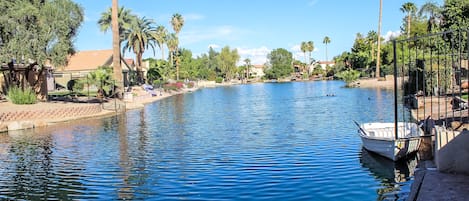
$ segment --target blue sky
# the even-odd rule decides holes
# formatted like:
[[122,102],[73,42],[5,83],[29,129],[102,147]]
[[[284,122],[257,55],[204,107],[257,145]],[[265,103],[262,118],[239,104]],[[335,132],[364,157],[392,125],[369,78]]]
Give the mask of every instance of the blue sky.
[[[180,47],[192,50],[194,57],[208,52],[209,46],[213,47],[218,51],[223,47],[237,48],[242,60],[249,57],[253,64],[263,64],[266,60],[266,55],[275,48],[284,48],[293,53],[295,58],[303,61],[303,54],[299,49],[299,44],[303,41],[314,41],[315,49],[311,56],[317,60],[326,60],[325,46],[322,42],[325,36],[329,36],[331,43],[327,46],[329,59],[346,51],[350,51],[357,33],[367,34],[371,29],[377,31],[379,7],[379,0],[232,0],[119,0],[119,5],[131,9],[135,14],[153,19],[158,25],[162,25],[173,32],[170,22],[171,16],[175,13],[181,14],[185,18],[185,23],[180,33]],[[112,37],[110,32],[106,33],[100,32],[97,22],[102,12],[111,7],[111,0],[74,0],[84,8],[85,14],[85,19],[75,43],[75,47],[80,50],[112,49]],[[400,28],[404,14],[400,10],[401,5],[409,0],[383,0],[382,36],[400,32]],[[149,50],[144,54],[144,58],[151,57],[161,58],[160,50],[156,48],[154,57],[152,50]],[[414,0],[413,2],[419,7],[429,0]],[[444,0],[433,0],[441,6]],[[126,53],[126,57],[135,57],[130,53]]]

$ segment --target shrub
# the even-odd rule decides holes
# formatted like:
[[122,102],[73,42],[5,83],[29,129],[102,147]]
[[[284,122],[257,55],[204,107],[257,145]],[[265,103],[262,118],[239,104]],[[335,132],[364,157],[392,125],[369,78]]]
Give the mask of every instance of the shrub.
[[153,80],[153,86],[157,88],[162,87],[162,85],[165,83],[161,80]]
[[196,85],[195,84],[194,82],[190,82],[187,84],[187,88],[192,88]]
[[215,80],[216,83],[222,83],[223,82],[223,78],[221,77],[217,77]]
[[359,79],[360,75],[360,72],[355,70],[350,69],[345,71],[340,72],[337,76],[342,80],[346,82],[346,87],[351,87],[352,82],[353,82]]
[[15,86],[14,87],[10,87],[8,91],[8,96],[11,102],[15,104],[35,104],[37,100],[35,92],[30,88],[28,87],[23,90]]
[[163,87],[165,91],[170,91],[168,90],[176,91],[182,88],[183,87],[183,83],[181,82],[176,82],[178,83],[173,83],[165,84]]

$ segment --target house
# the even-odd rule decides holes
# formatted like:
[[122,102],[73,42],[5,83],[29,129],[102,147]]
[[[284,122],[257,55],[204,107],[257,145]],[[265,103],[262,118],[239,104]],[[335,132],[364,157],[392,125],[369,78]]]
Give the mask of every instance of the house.
[[320,66],[323,70],[327,70],[326,69],[327,66],[332,67],[336,64],[335,63],[334,61],[320,61],[313,63],[313,65],[311,69],[310,67],[310,71],[315,70],[313,69],[317,66]]
[[261,65],[252,65],[252,67],[250,69],[250,77],[259,78],[263,77],[265,75],[264,71],[265,67],[262,63]]
[[[109,50],[97,50],[81,51],[74,54],[69,57],[67,66],[55,68],[54,73],[53,73],[56,84],[60,85],[65,87],[70,80],[74,80],[86,77],[89,73],[95,70],[101,66],[113,66],[113,50],[111,49]],[[122,59],[123,62],[121,63],[124,75],[124,83],[127,87],[128,83],[128,77],[127,75],[129,71],[135,71],[135,64],[133,59]]]

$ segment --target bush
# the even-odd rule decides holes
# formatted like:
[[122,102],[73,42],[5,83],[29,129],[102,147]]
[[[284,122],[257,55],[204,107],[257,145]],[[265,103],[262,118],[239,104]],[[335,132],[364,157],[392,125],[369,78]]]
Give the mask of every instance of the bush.
[[346,87],[351,87],[351,83],[359,79],[360,75],[360,72],[355,70],[350,69],[345,71],[340,72],[337,76],[342,80],[346,82]]
[[195,84],[194,82],[190,82],[187,84],[187,88],[192,88],[196,85]]
[[153,83],[152,83],[154,87],[159,88],[160,86],[161,88],[164,83],[162,80],[153,80]]
[[11,102],[15,104],[35,104],[37,100],[35,92],[30,88],[29,87],[24,89],[24,91],[19,88],[15,86],[8,89],[8,96]]
[[183,88],[183,83],[181,82],[175,82],[177,83],[173,83],[165,84],[163,87],[165,91],[171,91],[169,90],[176,91],[180,89]]
[[222,83],[223,82],[223,78],[221,77],[217,77],[215,80],[216,83]]

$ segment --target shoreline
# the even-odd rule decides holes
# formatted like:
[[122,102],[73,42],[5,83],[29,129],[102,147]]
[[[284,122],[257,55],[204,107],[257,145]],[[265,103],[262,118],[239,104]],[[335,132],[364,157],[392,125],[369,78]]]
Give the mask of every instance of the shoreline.
[[[6,102],[0,103],[0,118],[9,114],[27,113],[25,115],[37,113],[44,113],[44,110],[49,110],[54,111],[67,109],[73,111],[68,115],[60,115],[43,118],[34,118],[30,119],[26,118],[9,121],[0,121],[0,133],[16,130],[20,130],[43,127],[85,119],[92,118],[102,118],[116,115],[131,110],[143,109],[146,105],[175,95],[189,93],[205,88],[209,88],[229,86],[247,83],[229,82],[218,84],[217,83],[204,81],[206,82],[200,82],[196,87],[190,88],[184,88],[179,91],[169,92],[157,91],[157,96],[152,96],[148,93],[143,91],[140,87],[135,87],[140,94],[139,96],[133,97],[131,101],[122,100],[118,100],[119,104],[126,106],[122,111],[117,111],[113,109],[105,109],[103,105],[107,103],[80,103],[55,101],[51,102],[42,102],[31,105],[15,105],[10,102]],[[383,81],[379,81],[375,78],[371,78],[369,79],[361,79],[356,82],[358,82],[357,86],[361,88],[376,88],[393,89],[394,85],[394,81],[391,77]],[[75,111],[88,106],[99,107],[101,108],[99,112],[90,113],[90,114],[77,115]],[[111,104],[115,99],[109,99],[107,104]]]
[[[237,85],[242,83],[231,82],[217,83],[210,81],[202,81],[192,88],[183,88],[178,91],[172,91],[168,92],[162,91],[157,91],[157,96],[153,96],[147,92],[143,91],[141,86],[135,86],[136,90],[131,92],[136,92],[139,96],[133,97],[131,101],[121,100],[117,100],[120,105],[124,105],[124,109],[117,111],[113,109],[105,109],[103,104],[111,104],[116,99],[110,99],[106,102],[100,103],[81,103],[61,101],[40,102],[30,105],[16,105],[10,102],[0,102],[0,133],[7,133],[11,131],[30,129],[50,126],[62,123],[68,123],[79,120],[88,119],[98,119],[117,115],[132,110],[143,109],[148,104],[170,97],[181,94],[190,93],[205,88],[211,88]],[[59,115],[43,118],[26,118],[42,113],[58,113],[57,111],[69,110],[76,111],[88,107],[96,107],[98,106],[101,108],[99,112],[81,115],[74,113],[65,116],[63,115]],[[21,118],[8,121],[1,121],[1,120],[18,114]]]

